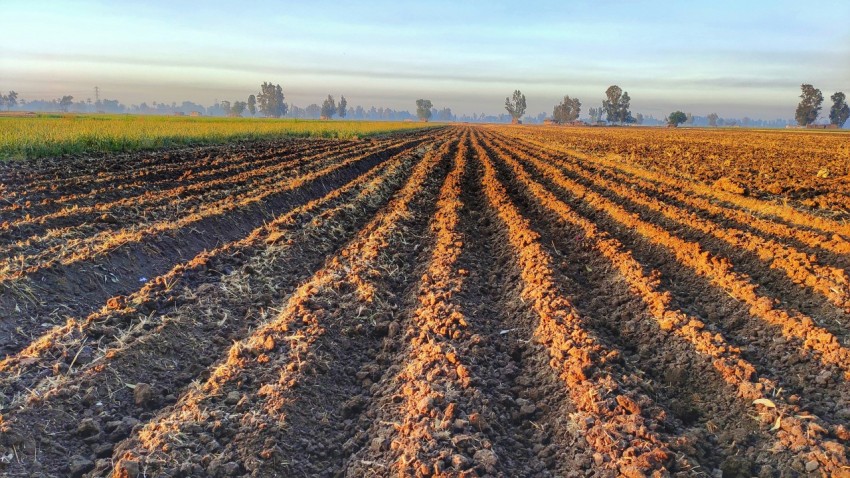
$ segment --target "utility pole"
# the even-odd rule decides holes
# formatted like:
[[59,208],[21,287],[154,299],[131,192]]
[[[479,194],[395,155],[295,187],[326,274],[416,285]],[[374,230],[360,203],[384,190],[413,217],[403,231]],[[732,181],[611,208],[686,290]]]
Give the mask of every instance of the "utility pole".
[[99,97],[99,88],[100,87],[96,86],[94,88],[96,100],[95,105],[96,103],[96,107],[100,104]]

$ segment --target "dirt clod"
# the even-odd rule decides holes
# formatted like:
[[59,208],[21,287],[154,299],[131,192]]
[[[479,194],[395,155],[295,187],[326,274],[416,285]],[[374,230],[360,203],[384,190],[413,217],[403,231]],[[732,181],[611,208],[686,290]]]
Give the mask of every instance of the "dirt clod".
[[476,466],[477,467],[488,473],[494,473],[497,471],[498,459],[496,453],[488,449],[479,449],[474,453],[473,460]]
[[85,473],[89,471],[94,468],[94,462],[88,458],[78,455],[73,455],[69,461],[68,469],[71,477],[76,478],[81,477]]
[[728,458],[721,466],[722,476],[724,478],[747,478],[752,476],[752,462],[744,457],[733,457]]
[[134,389],[133,394],[134,398],[134,402],[136,406],[142,408],[146,408],[153,403],[154,399],[154,394],[153,389],[150,384],[144,383],[137,383]]

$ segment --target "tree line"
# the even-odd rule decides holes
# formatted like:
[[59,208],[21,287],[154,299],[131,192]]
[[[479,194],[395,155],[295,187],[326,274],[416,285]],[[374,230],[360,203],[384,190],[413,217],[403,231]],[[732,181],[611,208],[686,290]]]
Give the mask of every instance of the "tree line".
[[[399,111],[387,108],[375,108],[349,107],[345,95],[340,95],[338,103],[330,93],[321,105],[313,104],[303,108],[286,103],[283,89],[280,84],[263,82],[256,94],[249,95],[245,101],[218,101],[207,108],[185,100],[181,105],[160,103],[134,105],[127,107],[116,100],[76,101],[69,94],[50,101],[39,100],[26,102],[14,90],[0,96],[0,107],[8,110],[24,106],[34,111],[91,112],[152,114],[205,114],[215,116],[243,116],[246,112],[251,116],[280,117],[330,120],[334,117],[364,120],[410,120],[431,121],[506,122],[520,123],[527,110],[527,99],[520,90],[515,90],[511,97],[506,97],[504,107],[507,113],[499,116],[480,114],[457,116],[448,108],[436,109],[430,99],[417,99],[415,103],[415,115],[407,111]],[[632,124],[667,124],[674,127],[683,124],[695,126],[758,126],[779,127],[786,126],[784,120],[769,121],[753,120],[746,117],[740,120],[720,118],[716,112],[703,117],[697,117],[679,110],[672,112],[661,121],[630,112],[630,96],[617,85],[611,85],[605,92],[605,98],[599,107],[590,107],[587,113],[591,123]],[[824,100],[822,92],[809,84],[802,84],[800,99],[795,112],[795,120],[799,126],[810,126],[819,119]],[[579,122],[583,103],[577,98],[565,95],[560,103],[555,105],[550,119],[543,112],[535,118],[525,117],[533,122],[551,121],[560,124]],[[847,122],[850,113],[845,94],[839,91],[830,97],[833,103],[829,111],[829,123],[840,128]]]
[[[799,126],[807,126],[813,124],[818,120],[824,99],[822,92],[810,84],[801,84],[801,90],[800,101],[795,112],[795,118]],[[830,109],[829,116],[829,123],[841,129],[850,116],[850,106],[847,105],[845,93],[841,92],[835,92],[830,98],[833,103]]]

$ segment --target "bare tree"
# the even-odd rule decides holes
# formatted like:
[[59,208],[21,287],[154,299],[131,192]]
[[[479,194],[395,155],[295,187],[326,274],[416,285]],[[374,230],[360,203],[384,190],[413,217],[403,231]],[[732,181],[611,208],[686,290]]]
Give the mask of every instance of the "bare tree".
[[718,126],[718,122],[719,116],[717,113],[710,113],[707,117],[710,126],[714,127]]

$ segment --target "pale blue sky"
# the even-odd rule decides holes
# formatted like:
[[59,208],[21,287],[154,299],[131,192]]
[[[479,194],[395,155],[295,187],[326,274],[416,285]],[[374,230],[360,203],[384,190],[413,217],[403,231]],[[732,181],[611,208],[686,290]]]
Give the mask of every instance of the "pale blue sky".
[[450,1],[387,2],[279,1],[76,1],[2,0],[3,25],[0,31],[0,90],[16,89],[23,98],[53,98],[67,93],[79,98],[92,97],[95,84],[101,87],[102,95],[129,103],[190,100],[208,105],[215,99],[244,99],[266,80],[281,84],[289,101],[304,107],[328,94],[345,94],[350,103],[412,109],[415,98],[430,97],[437,107],[449,106],[457,113],[501,113],[505,97],[518,87],[528,96],[529,113],[548,112],[565,93],[580,98],[586,108],[599,105],[608,86],[616,83],[631,94],[633,110],[662,117],[674,108],[703,115],[715,111],[723,116],[792,117],[801,82],[812,83],[828,96],[837,90],[850,91],[850,1],[565,1],[542,2]]

